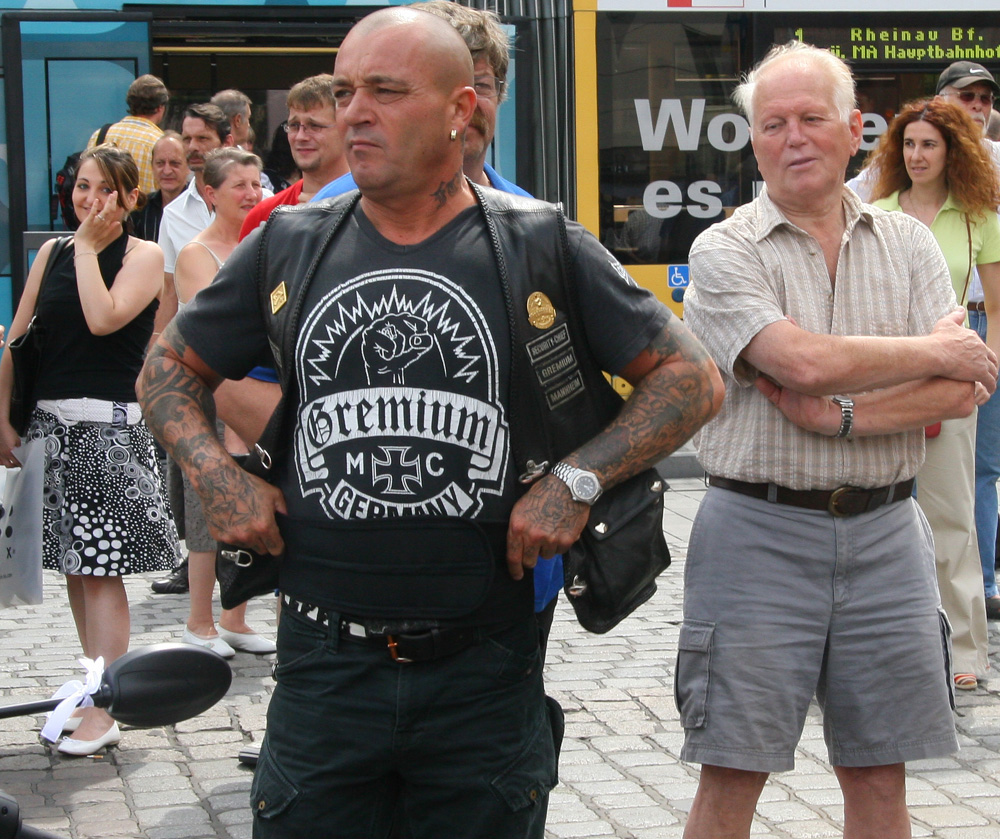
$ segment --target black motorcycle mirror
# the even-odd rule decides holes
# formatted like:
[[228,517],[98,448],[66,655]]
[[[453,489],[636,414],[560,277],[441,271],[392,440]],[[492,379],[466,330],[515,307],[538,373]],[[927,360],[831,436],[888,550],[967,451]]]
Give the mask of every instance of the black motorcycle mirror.
[[[207,649],[185,644],[167,643],[134,650],[120,657],[105,669],[99,689],[91,696],[95,705],[106,710],[117,721],[140,728],[172,724],[195,716],[211,707],[225,695],[232,681],[232,674],[228,663],[218,655]],[[0,708],[0,719],[46,712],[56,708],[61,700],[51,699]]]

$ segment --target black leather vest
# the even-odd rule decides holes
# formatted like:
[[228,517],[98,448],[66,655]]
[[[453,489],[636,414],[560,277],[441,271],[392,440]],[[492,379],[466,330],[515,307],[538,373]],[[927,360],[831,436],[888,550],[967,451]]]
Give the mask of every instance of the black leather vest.
[[[587,342],[574,286],[564,217],[560,206],[473,186],[490,238],[506,308],[511,351],[509,389],[506,400],[510,415],[512,460],[522,480],[521,492],[556,461],[596,435],[615,416],[623,404],[598,365]],[[298,397],[291,367],[305,297],[325,252],[361,195],[357,191],[302,207],[278,206],[262,231],[257,258],[258,291],[285,406],[297,405]],[[498,565],[489,594],[474,613],[475,623],[494,623],[530,602],[530,577],[516,586],[509,580],[503,558],[503,533],[494,547]],[[287,443],[291,436],[283,429],[272,438]],[[287,422],[287,411],[279,408],[274,421]],[[368,563],[364,550],[356,552],[359,566]],[[351,612],[351,605],[318,603]],[[305,582],[291,577],[288,582],[294,589]],[[284,452],[271,453],[277,460]]]

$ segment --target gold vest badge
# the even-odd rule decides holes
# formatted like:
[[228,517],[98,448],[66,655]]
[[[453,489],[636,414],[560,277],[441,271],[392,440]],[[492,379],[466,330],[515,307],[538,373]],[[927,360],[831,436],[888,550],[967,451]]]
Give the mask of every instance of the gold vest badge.
[[272,314],[276,314],[288,301],[286,285],[283,280],[270,294],[270,299]]
[[544,293],[536,291],[529,295],[526,305],[529,323],[534,327],[540,329],[548,329],[554,324],[556,312],[550,300]]

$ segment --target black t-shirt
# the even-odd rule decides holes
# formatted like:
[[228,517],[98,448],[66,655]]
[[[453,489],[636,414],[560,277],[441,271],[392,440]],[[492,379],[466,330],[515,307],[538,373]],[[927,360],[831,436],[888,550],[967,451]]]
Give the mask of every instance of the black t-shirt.
[[[300,399],[295,411],[293,458],[278,480],[292,516],[299,519],[363,519],[400,516],[457,516],[505,522],[517,493],[510,453],[510,420],[507,401],[511,347],[507,314],[486,226],[478,206],[468,209],[419,245],[399,246],[382,237],[357,205],[321,262],[304,304],[293,364]],[[669,312],[648,292],[638,287],[614,258],[580,225],[569,223],[570,244],[587,337],[602,368],[616,373],[637,355],[668,320]],[[240,378],[269,354],[255,280],[257,234],[253,234],[235,250],[211,286],[197,295],[175,321],[187,342],[210,367],[228,378]]]

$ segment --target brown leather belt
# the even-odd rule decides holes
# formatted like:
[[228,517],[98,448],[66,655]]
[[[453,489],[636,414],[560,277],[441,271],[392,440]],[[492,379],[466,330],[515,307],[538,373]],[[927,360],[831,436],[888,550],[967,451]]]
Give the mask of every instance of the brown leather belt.
[[883,505],[898,502],[911,496],[914,484],[913,479],[892,485],[869,489],[846,486],[839,487],[833,490],[795,490],[768,483],[752,483],[715,476],[708,476],[709,485],[775,503],[808,509],[825,511],[836,517],[846,517],[872,511]]
[[980,301],[974,302],[970,300],[967,304],[967,309],[970,311],[985,312],[985,306],[984,302]]

